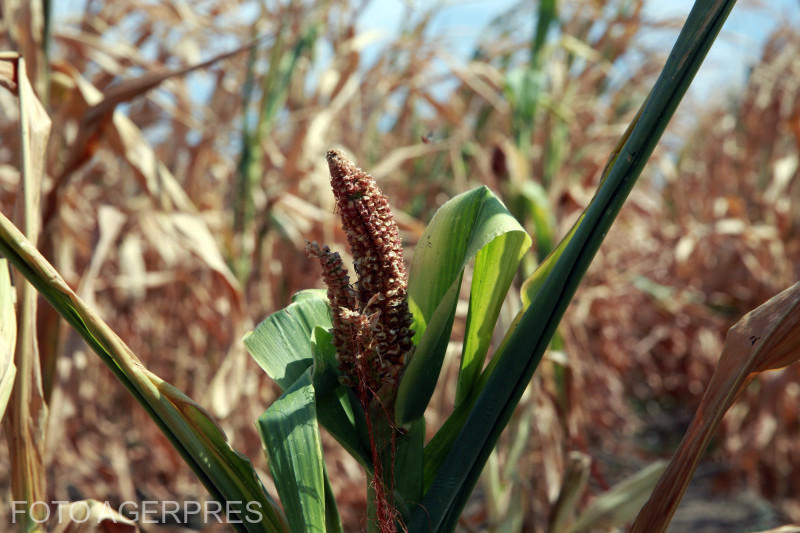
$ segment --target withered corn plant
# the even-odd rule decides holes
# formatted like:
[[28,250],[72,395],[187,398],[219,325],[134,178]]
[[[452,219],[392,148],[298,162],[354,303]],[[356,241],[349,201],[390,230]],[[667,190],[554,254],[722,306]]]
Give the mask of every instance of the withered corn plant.
[[[452,532],[487,460],[533,374],[575,290],[732,7],[733,1],[700,2],[693,8],[656,85],[610,156],[595,197],[571,230],[521,286],[523,308],[486,364],[499,311],[532,239],[488,187],[477,188],[451,199],[437,211],[416,247],[408,272],[389,203],[370,176],[339,151],[327,152],[332,188],[354,263],[355,279],[351,279],[340,254],[321,243],[307,243],[307,256],[321,265],[327,291],[308,290],[297,293],[288,307],[267,317],[244,341],[252,355],[284,392],[258,420],[281,505],[269,497],[250,463],[232,449],[211,417],[190,399],[146,369],[119,337],[75,294],[19,230],[4,216],[0,217],[0,250],[84,338],[142,405],[218,501],[260,502],[262,521],[238,520],[232,523],[240,531],[342,531],[339,516],[325,468],[319,427],[323,425],[364,468],[368,479],[368,530],[373,531]],[[667,524],[703,448],[736,393],[756,373],[793,362],[797,351],[797,286],[748,316],[732,333],[733,348],[727,354],[687,439],[634,526],[637,531],[662,531]],[[431,440],[426,443],[424,413],[436,386],[450,337],[465,267],[473,262],[466,329],[464,333],[455,409]],[[19,94],[23,139],[31,120],[22,101],[30,96],[11,83],[4,84]],[[0,397],[5,408],[7,383],[14,378],[14,364],[5,364]],[[13,80],[24,79],[24,60],[9,56]],[[3,296],[2,316],[8,316],[9,299]],[[520,142],[526,137],[525,124],[518,124]]]

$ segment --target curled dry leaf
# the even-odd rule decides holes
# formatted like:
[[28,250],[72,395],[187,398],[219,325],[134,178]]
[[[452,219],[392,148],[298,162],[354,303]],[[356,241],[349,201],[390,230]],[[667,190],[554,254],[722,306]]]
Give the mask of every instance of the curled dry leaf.
[[695,470],[699,460],[725,413],[752,378],[761,372],[782,368],[800,359],[800,283],[795,283],[754,310],[748,313],[729,330],[723,352],[689,429],[648,501],[639,514],[631,529],[632,533],[664,532]]
[[795,362],[800,356],[800,314],[797,310],[800,306],[800,282],[780,293],[744,317],[729,331],[726,345],[734,343],[741,353],[738,357],[748,357],[748,368],[751,374],[782,368]]
[[[98,91],[77,73],[68,68],[69,74],[79,82],[79,87],[83,94],[88,88],[92,95],[84,95],[86,102],[85,112],[81,118],[80,130],[75,144],[71,153],[79,153],[83,146],[103,125],[107,124],[111,113],[115,113],[118,105],[128,102],[155,88],[168,79],[183,76],[195,71],[204,69],[221,60],[226,59],[252,47],[256,43],[250,42],[234,50],[223,53],[203,62],[177,69],[168,69],[152,72],[148,72],[136,78],[128,79],[114,85],[102,92]],[[66,164],[63,173],[68,173],[75,169],[74,165]]]
[[93,533],[97,532],[108,533],[138,533],[139,529],[135,522],[114,511],[110,506],[92,499],[60,505],[56,515],[63,518],[56,527],[55,533]]
[[158,240],[166,241],[166,245],[183,249],[192,253],[216,273],[223,282],[231,295],[231,301],[235,304],[237,312],[241,310],[242,303],[240,286],[237,280],[226,263],[213,236],[204,219],[198,215],[186,213],[159,213],[149,217],[160,231],[160,239],[151,232],[149,236],[154,244],[158,246]]
[[[47,408],[39,363],[40,355],[37,339],[37,293],[33,286],[27,283],[17,283],[17,333],[14,359],[18,369],[11,397],[4,431],[9,435],[10,476],[13,496],[17,500],[34,502],[46,496],[46,481],[44,459]],[[52,122],[35,92],[27,73],[26,59],[19,57],[16,62],[20,127],[20,152],[21,179],[20,186],[16,193],[14,215],[27,238],[34,242],[38,239],[40,231],[39,204],[42,183],[45,177],[44,159]],[[29,516],[38,518],[32,504],[28,509]]]
[[19,57],[19,54],[12,52],[0,52],[0,84],[11,92],[17,92],[17,85],[16,62]]
[[94,305],[95,284],[102,266],[109,254],[112,245],[118,236],[126,219],[125,214],[110,206],[101,206],[98,210],[98,220],[99,238],[94,249],[88,270],[81,280],[77,293],[90,304]]

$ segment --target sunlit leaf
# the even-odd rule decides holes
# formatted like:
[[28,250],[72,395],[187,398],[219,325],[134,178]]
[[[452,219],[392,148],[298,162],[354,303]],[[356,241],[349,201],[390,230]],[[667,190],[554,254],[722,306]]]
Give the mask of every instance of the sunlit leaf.
[[279,386],[284,390],[293,384],[312,363],[312,332],[317,325],[330,330],[332,326],[327,299],[318,293],[304,293],[287,307],[269,316],[243,339],[248,350],[256,361]]
[[401,424],[421,417],[437,382],[451,330],[462,277],[467,263],[477,255],[468,322],[461,378],[465,392],[472,387],[482,366],[501,304],[521,256],[530,244],[530,239],[496,196],[487,187],[481,187],[455,197],[439,208],[417,244],[409,275],[409,306],[414,316],[414,328],[417,347],[401,382],[396,408],[397,419]]
[[[6,430],[16,438],[9,440],[12,491],[15,499],[30,502],[42,500],[46,497],[46,476],[44,458],[46,425],[48,409],[42,384],[37,332],[37,316],[38,296],[33,285],[20,280],[17,284],[17,329],[14,360],[17,367],[16,381],[8,407],[9,415]],[[51,125],[51,120],[35,92],[28,77],[26,62],[21,56],[17,61],[18,105],[20,121],[21,181],[15,204],[15,216],[25,237],[36,243],[39,239],[41,227],[40,202],[42,186],[45,176],[46,151]],[[38,521],[29,522],[30,529],[39,530]],[[38,514],[32,505],[29,509],[31,515]]]

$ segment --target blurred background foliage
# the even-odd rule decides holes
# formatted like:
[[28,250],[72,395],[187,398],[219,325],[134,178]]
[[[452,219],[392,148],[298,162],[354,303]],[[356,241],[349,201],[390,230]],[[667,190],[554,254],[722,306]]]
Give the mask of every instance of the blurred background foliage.
[[[409,258],[427,219],[449,197],[481,183],[498,192],[536,240],[523,269],[530,271],[574,222],[591,197],[607,157],[660,70],[668,48],[647,37],[679,29],[681,20],[647,17],[642,0],[554,1],[549,32],[534,2],[520,2],[490,21],[464,60],[435,21],[443,5],[407,7],[393,34],[380,36],[360,21],[370,1],[296,2],[201,1],[191,2],[90,1],[51,22],[27,2],[5,2],[0,49],[21,51],[53,121],[43,201],[43,233],[38,246],[81,296],[88,300],[152,370],[204,405],[219,420],[235,446],[267,471],[254,422],[278,392],[244,352],[241,337],[267,314],[283,307],[296,290],[321,285],[318,267],[304,255],[304,240],[330,243],[346,255],[347,248],[333,208],[324,155],[330,147],[341,147],[374,176],[393,203]],[[461,522],[467,532],[522,525],[526,531],[545,531],[571,451],[591,457],[591,478],[579,506],[626,475],[671,452],[691,418],[720,352],[726,330],[739,317],[798,279],[800,272],[800,97],[800,31],[779,23],[767,38],[741,89],[715,89],[685,101],[581,286],[553,343]],[[50,411],[46,459],[48,489],[54,500],[93,498],[103,501],[203,499],[205,491],[149,418],[83,343],[42,304],[39,319],[40,354]],[[796,366],[755,380],[728,415],[698,474],[710,483],[693,497],[733,498],[746,489],[772,503],[756,513],[800,521],[800,385]],[[347,530],[363,527],[364,485],[358,466],[325,435],[327,466]],[[16,103],[0,92],[0,205],[10,214],[19,185]],[[455,391],[443,387],[426,416],[433,431],[451,407]],[[8,472],[8,454],[1,448],[0,472]],[[455,356],[442,379],[458,373]],[[8,479],[0,475],[0,494],[9,494]],[[9,508],[0,505],[0,522],[7,523]],[[768,10],[752,3],[735,9]]]

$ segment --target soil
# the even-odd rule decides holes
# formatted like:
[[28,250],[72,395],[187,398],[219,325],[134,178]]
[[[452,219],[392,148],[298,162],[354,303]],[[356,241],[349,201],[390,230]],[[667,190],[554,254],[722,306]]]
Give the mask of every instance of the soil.
[[743,489],[720,492],[713,487],[714,471],[710,464],[705,468],[699,467],[668,529],[668,533],[747,533],[767,530],[789,522],[772,505],[749,489]]

